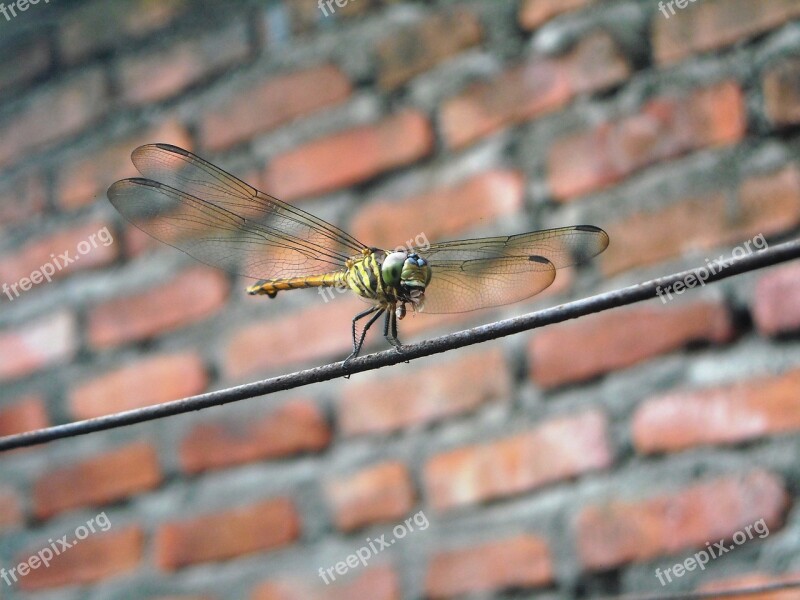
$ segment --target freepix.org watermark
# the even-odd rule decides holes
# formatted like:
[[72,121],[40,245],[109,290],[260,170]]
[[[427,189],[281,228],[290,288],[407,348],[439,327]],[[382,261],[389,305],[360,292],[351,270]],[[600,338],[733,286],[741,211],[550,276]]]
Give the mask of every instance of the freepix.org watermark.
[[[5,17],[6,21],[9,21],[17,16],[18,12],[16,11],[22,12],[27,11],[30,6],[38,4],[40,0],[18,0],[7,5],[0,2],[0,13]],[[44,4],[49,4],[50,0],[43,0]]]
[[[658,5],[659,9],[667,19],[676,14],[675,5],[679,9],[683,9],[687,7],[690,3],[693,3],[697,0],[661,0]],[[668,14],[667,9],[669,9],[669,13]]]
[[769,530],[763,518],[758,521],[733,534],[731,538],[734,544],[726,545],[724,538],[713,544],[706,542],[707,549],[697,552],[693,556],[662,571],[656,567],[655,574],[662,586],[672,582],[672,578],[680,578],[688,571],[693,571],[698,568],[703,571],[710,560],[716,559],[748,541],[754,538],[753,530],[761,540],[769,535]]
[[386,541],[386,534],[374,539],[366,538],[367,544],[361,547],[353,554],[348,555],[344,561],[340,561],[327,569],[319,568],[319,575],[327,585],[336,580],[336,574],[344,576],[351,568],[356,568],[360,565],[367,566],[369,560],[382,551],[392,546],[396,542],[415,530],[414,525],[422,532],[429,527],[429,521],[422,510],[415,514],[393,528],[392,532],[394,537]]
[[3,283],[2,292],[12,301],[20,296],[20,290],[24,292],[45,281],[50,282],[55,274],[80,259],[81,255],[86,255],[101,244],[107,247],[115,241],[107,227],[104,227],[97,232],[89,236],[87,240],[81,241],[77,246],[77,254],[71,255],[70,250],[58,255],[50,254],[51,260],[32,272],[29,277],[23,277],[18,282],[11,284]]
[[[392,251],[397,252],[405,251],[410,253],[416,251],[429,249],[431,245],[427,237],[424,233],[419,233],[414,238],[407,240],[405,245],[398,246]],[[326,303],[333,299],[335,293],[341,294],[345,294],[349,292],[349,288],[319,287],[318,294],[322,297],[324,302]]]
[[733,260],[742,258],[757,251],[763,251],[768,248],[768,244],[762,233],[747,241],[740,246],[735,247],[729,259],[722,255],[714,262],[706,258],[706,266],[698,268],[696,274],[689,274],[684,279],[664,288],[658,286],[655,291],[664,305],[673,298],[673,294],[679,295],[699,285],[704,286],[707,279],[727,268]]
[[21,578],[26,576],[33,570],[49,567],[52,560],[56,557],[67,551],[94,533],[108,531],[111,527],[111,523],[104,511],[87,521],[85,525],[80,525],[75,529],[73,538],[69,540],[69,533],[55,540],[48,539],[49,546],[45,547],[11,569],[0,568],[0,577],[10,586]]
[[329,16],[329,11],[331,14],[335,13],[336,8],[332,8],[334,3],[340,8],[344,8],[350,1],[356,1],[354,0],[318,0],[318,5],[324,16],[327,17]]

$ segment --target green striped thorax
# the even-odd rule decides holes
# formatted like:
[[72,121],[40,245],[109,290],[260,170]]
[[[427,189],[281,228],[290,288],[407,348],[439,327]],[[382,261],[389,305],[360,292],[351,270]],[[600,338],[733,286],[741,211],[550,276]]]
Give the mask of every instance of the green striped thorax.
[[384,283],[398,290],[402,298],[411,302],[420,308],[424,297],[424,292],[431,279],[432,271],[426,260],[415,253],[410,253],[403,251],[395,251],[387,254],[381,266],[381,276]]

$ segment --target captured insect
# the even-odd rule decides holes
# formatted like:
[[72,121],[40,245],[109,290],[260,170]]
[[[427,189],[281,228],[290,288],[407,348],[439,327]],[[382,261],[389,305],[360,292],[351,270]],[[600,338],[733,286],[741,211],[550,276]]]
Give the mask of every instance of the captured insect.
[[[177,248],[200,261],[238,275],[260,280],[246,289],[249,294],[275,297],[280,291],[316,287],[347,288],[371,305],[352,319],[353,350],[348,360],[358,355],[370,327],[384,314],[384,338],[398,350],[397,322],[406,316],[408,310],[430,313],[457,313],[518,302],[542,291],[554,281],[557,269],[580,263],[604,251],[610,240],[601,228],[584,225],[538,231],[516,235],[434,243],[424,248],[393,251],[367,246],[334,225],[260,191],[182,148],[165,144],[142,145],[132,153],[132,161],[143,177],[117,181],[108,189],[108,198],[123,217],[152,237]],[[369,317],[360,334],[356,329],[359,320]]]

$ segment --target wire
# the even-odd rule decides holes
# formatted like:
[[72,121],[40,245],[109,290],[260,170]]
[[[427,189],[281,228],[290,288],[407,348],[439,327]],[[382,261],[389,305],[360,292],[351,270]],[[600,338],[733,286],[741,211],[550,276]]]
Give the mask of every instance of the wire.
[[0,438],[0,452],[158,419],[330,380],[476,344],[618,307],[654,298],[679,282],[688,282],[690,277],[703,278],[705,284],[791,260],[800,257],[800,240],[793,240],[740,258],[712,262],[704,266],[534,312],[434,338],[402,347],[401,352],[393,349],[353,359],[346,365],[341,361],[272,378],[194,396],[157,405],[140,408],[82,421],[78,421]]

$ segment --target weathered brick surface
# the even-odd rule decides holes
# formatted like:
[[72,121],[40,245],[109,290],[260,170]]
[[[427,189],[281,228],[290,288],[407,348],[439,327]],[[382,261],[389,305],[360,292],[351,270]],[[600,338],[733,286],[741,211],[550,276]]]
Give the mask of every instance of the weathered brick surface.
[[732,318],[728,308],[722,303],[696,302],[691,304],[663,308],[659,305],[621,310],[587,318],[580,322],[566,324],[539,332],[532,338],[529,345],[531,378],[540,386],[549,388],[568,383],[583,381],[608,372],[628,367],[662,354],[676,350],[692,342],[701,341],[717,344],[730,342],[734,334]]
[[0,94],[5,94],[17,88],[21,88],[42,76],[52,64],[53,59],[50,44],[46,37],[35,37],[22,40],[11,49],[15,58],[15,61],[3,61],[0,65]]
[[193,428],[180,443],[180,459],[184,470],[190,473],[223,468],[247,462],[285,457],[304,452],[317,452],[328,446],[332,437],[332,432],[317,406],[308,400],[296,400],[256,420],[251,420],[245,424],[232,424],[217,422],[202,423]]
[[519,16],[519,22],[522,27],[528,30],[533,30],[553,18],[563,13],[582,8],[590,4],[592,0],[523,0],[520,7]]
[[460,594],[483,592],[511,588],[532,588],[545,586],[554,580],[554,569],[547,541],[528,533],[511,538],[501,539],[469,548],[440,553],[434,556],[426,575],[425,589],[429,598],[450,598]]
[[46,205],[47,190],[45,180],[41,173],[31,172],[4,183],[0,189],[0,230],[4,230],[12,226],[30,219],[41,216]]
[[402,597],[398,575],[390,566],[373,567],[356,575],[349,575],[343,578],[335,572],[325,574],[328,582],[294,580],[269,581],[258,586],[250,596],[250,600],[350,600],[356,598],[370,598],[370,600],[398,600]]
[[426,495],[432,505],[439,511],[465,505],[527,492],[553,482],[611,466],[613,459],[608,436],[606,418],[600,412],[587,412],[581,415],[554,419],[526,432],[485,444],[464,447],[434,456],[425,466],[425,483]]
[[152,445],[142,442],[122,447],[74,464],[64,466],[45,473],[35,484],[33,492],[34,500],[34,514],[41,519],[47,519],[63,511],[90,506],[101,506],[155,488],[161,481],[162,477],[155,449]]
[[13,379],[31,374],[44,368],[69,361],[76,354],[78,339],[77,327],[74,315],[64,310],[23,324],[15,329],[0,331],[0,355],[3,359],[0,363],[0,381]]
[[616,500],[605,504],[587,507],[578,516],[575,524],[578,551],[584,568],[591,570],[608,570],[632,561],[646,561],[654,557],[704,547],[705,542],[729,538],[738,531],[763,519],[766,526],[771,530],[781,526],[788,503],[787,492],[783,481],[774,474],[763,471],[754,471],[740,476],[731,476],[684,488],[672,493],[659,495],[640,500]]
[[277,498],[258,503],[161,525],[158,529],[155,539],[156,560],[159,568],[172,571],[189,565],[223,560],[285,546],[296,540],[300,532],[300,520],[294,504],[287,498]]
[[800,329],[800,268],[796,263],[777,268],[760,277],[756,283],[752,311],[756,327],[762,335],[770,336],[785,333],[791,333]]
[[16,398],[12,404],[0,407],[0,437],[47,427],[50,423],[43,398],[34,394],[21,398]]
[[24,522],[24,517],[21,500],[18,495],[12,489],[0,488],[0,533],[22,526]]
[[763,78],[763,85],[766,111],[768,116],[775,125],[779,127],[800,124],[800,59],[795,58],[782,61],[768,70]]

